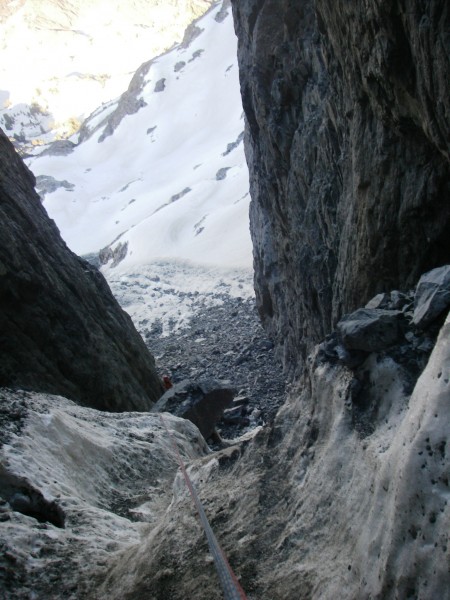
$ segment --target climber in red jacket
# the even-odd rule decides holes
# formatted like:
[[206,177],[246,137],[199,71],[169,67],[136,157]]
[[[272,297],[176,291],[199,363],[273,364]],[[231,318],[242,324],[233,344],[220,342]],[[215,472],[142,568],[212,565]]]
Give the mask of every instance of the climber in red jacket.
[[163,384],[165,389],[168,390],[173,387],[173,385],[169,377],[170,376],[164,375],[163,378]]

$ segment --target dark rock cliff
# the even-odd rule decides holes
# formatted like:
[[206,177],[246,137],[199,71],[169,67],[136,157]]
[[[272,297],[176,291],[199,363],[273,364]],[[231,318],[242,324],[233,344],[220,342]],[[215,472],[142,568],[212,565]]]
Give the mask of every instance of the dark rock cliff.
[[450,108],[449,69],[449,4],[444,0],[412,1],[373,0],[367,3],[323,0],[232,0],[238,42],[242,98],[247,121],[246,148],[251,184],[251,228],[254,246],[255,282],[259,311],[288,368],[301,364],[306,352],[332,329],[338,319],[383,290],[410,288],[425,270],[450,262],[450,226],[448,120]]
[[113,297],[102,275],[94,268],[71,252],[62,240],[54,223],[48,217],[34,188],[35,178],[16,154],[8,138],[0,131],[0,386],[26,389],[63,395],[80,404],[110,411],[147,410],[161,396],[163,389],[154,367],[154,360],[126,313],[121,309]]

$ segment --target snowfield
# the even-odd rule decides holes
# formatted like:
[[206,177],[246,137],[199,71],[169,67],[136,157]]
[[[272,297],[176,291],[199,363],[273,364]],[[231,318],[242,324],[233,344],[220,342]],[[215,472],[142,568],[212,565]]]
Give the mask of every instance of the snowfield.
[[77,122],[82,121],[101,104],[118,96],[127,86],[131,75],[143,61],[168,49],[182,39],[185,26],[205,12],[212,0],[136,0],[125,2],[113,0],[40,0],[31,2],[5,1],[0,2],[0,37],[2,41],[2,60],[0,66],[0,125],[10,135],[24,136],[27,141],[39,145],[71,134]]
[[193,316],[202,312],[207,307],[223,305],[224,298],[239,298],[246,300],[254,297],[252,273],[246,269],[226,269],[222,267],[207,267],[186,261],[176,260],[160,260],[135,270],[131,269],[109,268],[104,270],[111,290],[121,306],[131,317],[136,327],[141,334],[157,322],[161,328],[161,337],[165,337],[189,327]]
[[135,113],[124,117],[111,135],[107,135],[107,123],[118,103],[97,110],[86,126],[91,135],[66,156],[43,155],[29,159],[28,164],[36,176],[51,176],[58,182],[66,181],[74,187],[58,187],[55,191],[45,194],[44,205],[51,218],[55,220],[68,246],[79,255],[95,253],[108,245],[111,249],[109,267],[118,263],[115,257],[122,250],[121,270],[131,269],[160,260],[188,260],[197,264],[228,268],[252,269],[252,254],[248,220],[249,183],[243,145],[244,122],[238,82],[237,45],[230,8],[225,15],[220,2],[197,22],[190,44],[182,44],[152,61],[145,75],[143,70],[136,100],[142,107]]

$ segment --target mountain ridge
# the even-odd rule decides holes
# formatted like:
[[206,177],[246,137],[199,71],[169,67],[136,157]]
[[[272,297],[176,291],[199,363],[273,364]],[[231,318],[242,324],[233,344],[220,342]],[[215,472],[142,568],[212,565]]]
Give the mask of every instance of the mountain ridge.
[[104,273],[111,268],[128,269],[159,259],[178,259],[224,267],[251,268],[252,254],[248,223],[248,172],[242,143],[244,126],[238,83],[236,47],[230,3],[217,3],[193,25],[198,32],[169,51],[144,63],[134,75],[126,92],[117,100],[101,107],[87,119],[80,131],[80,143],[68,148],[69,154],[60,156],[60,147],[26,160],[40,182],[50,178],[62,183],[41,188],[44,205],[70,247],[81,256],[102,251],[102,257],[121,257],[121,261],[109,260]]

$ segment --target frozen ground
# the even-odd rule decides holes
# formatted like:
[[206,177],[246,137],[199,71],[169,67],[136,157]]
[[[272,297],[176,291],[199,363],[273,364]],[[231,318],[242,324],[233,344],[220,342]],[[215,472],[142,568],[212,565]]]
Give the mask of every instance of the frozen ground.
[[121,305],[131,316],[135,325],[142,335],[148,330],[156,327],[164,338],[189,326],[190,319],[201,312],[204,308],[222,305],[227,298],[239,298],[247,300],[254,298],[253,281],[253,272],[249,269],[227,269],[219,267],[209,267],[183,260],[159,260],[135,269],[117,268],[104,268],[103,272],[115,296]]
[[[176,456],[158,415],[143,413],[107,413],[80,407],[62,397],[11,391],[1,389],[0,394],[1,441],[0,448],[1,469],[0,474],[0,579],[1,597],[10,600],[24,599],[93,598],[90,576],[95,572],[100,578],[110,559],[120,551],[137,544],[145,538],[171,504],[173,481],[178,468]],[[177,441],[178,448],[186,462],[209,452],[198,431],[190,422],[166,415],[165,420]],[[57,509],[60,517],[56,523],[53,515]]]

